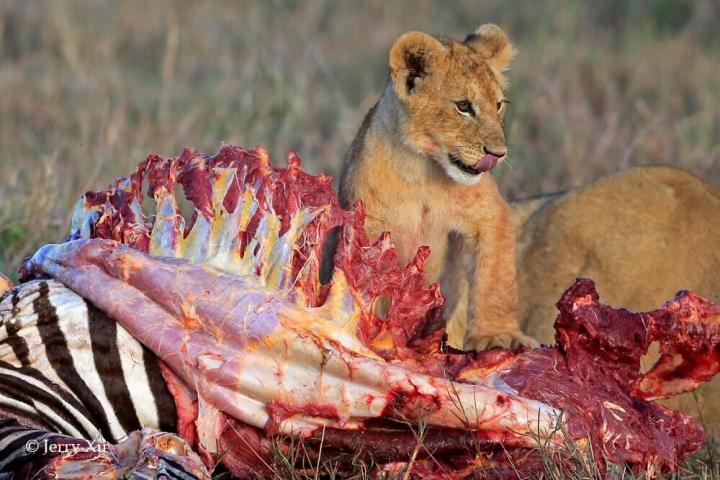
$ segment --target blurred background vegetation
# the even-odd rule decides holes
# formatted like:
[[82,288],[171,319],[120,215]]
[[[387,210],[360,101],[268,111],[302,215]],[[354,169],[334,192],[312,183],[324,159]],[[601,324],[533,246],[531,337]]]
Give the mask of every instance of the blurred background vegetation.
[[394,40],[405,31],[418,30],[461,38],[484,22],[496,22],[510,34],[520,52],[511,69],[507,131],[512,158],[496,172],[507,197],[522,198],[569,188],[632,165],[667,164],[683,167],[716,184],[720,181],[720,4],[711,0],[606,0],[601,2],[505,0],[447,2],[429,0],[342,2],[328,0],[256,1],[50,1],[0,0],[0,270],[13,275],[21,259],[44,243],[61,240],[67,232],[70,208],[83,191],[105,187],[115,176],[125,175],[150,152],[173,156],[188,144],[213,153],[223,141],[247,146],[266,145],[276,163],[283,164],[287,149],[299,151],[309,171],[337,174],[343,156],[365,114],[378,97],[387,79],[386,55]]

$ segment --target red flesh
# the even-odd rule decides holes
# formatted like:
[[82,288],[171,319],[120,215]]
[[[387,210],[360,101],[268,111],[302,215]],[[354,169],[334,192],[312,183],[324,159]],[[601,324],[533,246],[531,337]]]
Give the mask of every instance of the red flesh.
[[[289,229],[292,216],[302,208],[311,207],[318,213],[306,227],[293,249],[290,296],[299,292],[308,307],[322,306],[329,288],[319,284],[318,273],[323,246],[330,230],[338,226],[343,230],[335,260],[336,269],[343,271],[362,313],[356,334],[363,344],[390,363],[415,372],[472,383],[490,382],[495,376],[525,397],[538,400],[562,410],[572,439],[590,439],[598,462],[628,463],[639,469],[651,463],[662,469],[671,469],[701,445],[705,437],[698,423],[686,415],[659,406],[645,400],[673,395],[696,387],[720,370],[719,306],[685,292],[662,309],[640,315],[600,304],[591,280],[579,280],[558,302],[557,347],[520,351],[494,350],[477,354],[443,350],[442,297],[437,286],[424,287],[423,265],[430,251],[423,247],[407,268],[401,268],[387,234],[372,244],[363,229],[364,212],[361,205],[348,212],[340,209],[327,176],[313,177],[302,170],[294,153],[286,170],[268,165],[266,153],[226,146],[213,158],[188,149],[172,161],[151,155],[126,182],[117,180],[108,191],[86,194],[85,209],[98,212],[90,237],[118,241],[147,253],[152,229],[129,203],[141,198],[140,186],[147,177],[151,193],[171,192],[181,183],[198,216],[213,218],[212,191],[218,169],[234,166],[238,173],[221,202],[227,212],[235,211],[246,187],[252,189],[261,206],[237,240],[242,249],[248,246],[264,215],[272,211],[280,217],[281,233]],[[165,292],[186,289],[199,275],[176,260],[140,261],[107,244],[90,242],[65,253],[61,263],[51,266],[42,255],[29,264],[29,270],[53,274],[73,288],[89,278],[87,268],[94,264],[118,280],[128,282],[166,307],[156,314],[137,305],[149,325],[162,325],[161,314],[181,318],[184,334],[193,335],[202,325],[184,313]],[[426,478],[464,478],[476,466],[484,466],[497,475],[511,474],[510,461],[529,474],[543,466],[512,436],[500,431],[451,429],[430,431],[431,440],[442,444],[432,460],[422,452],[415,470]],[[222,459],[236,475],[243,476],[252,470],[261,471],[269,460],[268,438],[276,431],[277,419],[298,414],[336,419],[339,413],[330,405],[272,403],[269,408],[273,420],[262,430],[221,415],[215,424],[218,442],[230,451]],[[411,430],[394,424],[394,429],[368,421],[363,429],[347,432],[332,428],[325,432],[326,447],[348,453],[363,450],[384,461],[407,461],[417,442]],[[386,418],[402,419],[411,410],[431,411],[441,407],[433,396],[404,390],[390,393]],[[661,359],[647,375],[639,374],[639,360],[654,339],[661,342]],[[382,294],[389,299],[390,309],[384,320],[373,314],[372,302]],[[177,403],[184,425],[194,413],[189,395]],[[106,310],[121,321],[124,312],[119,301],[106,303]],[[182,372],[188,367],[176,363],[171,369],[180,377],[167,379],[171,384],[189,380]],[[188,232],[179,223],[173,227],[170,244],[175,245]],[[158,331],[140,340],[157,352]],[[500,393],[494,401],[499,408],[510,402],[512,397]],[[235,353],[239,355],[251,339],[237,338]],[[244,288],[244,281],[228,281],[222,289]],[[206,291],[208,298],[224,298],[223,291]],[[173,288],[157,289],[159,277]],[[210,276],[205,284],[221,288]],[[348,363],[349,377],[353,379],[353,365]],[[239,440],[249,437],[253,448]],[[206,378],[211,384],[223,378]],[[344,355],[339,345],[334,355]],[[182,332],[168,330],[169,337]],[[373,397],[358,400],[373,403]]]

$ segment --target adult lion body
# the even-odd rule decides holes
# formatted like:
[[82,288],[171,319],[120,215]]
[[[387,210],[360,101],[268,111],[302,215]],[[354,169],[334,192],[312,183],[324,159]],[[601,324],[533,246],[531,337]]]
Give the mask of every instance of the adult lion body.
[[[553,343],[553,324],[556,314],[554,303],[576,277],[591,277],[597,284],[599,293],[605,303],[638,311],[655,309],[684,288],[714,301],[720,301],[720,189],[682,170],[668,167],[643,167],[604,177],[589,185],[567,193],[512,203],[513,213],[518,232],[518,319],[524,331],[545,343]],[[671,404],[691,413],[702,413],[705,421],[720,431],[720,379],[716,379],[700,388],[699,403],[689,394],[673,399]]]

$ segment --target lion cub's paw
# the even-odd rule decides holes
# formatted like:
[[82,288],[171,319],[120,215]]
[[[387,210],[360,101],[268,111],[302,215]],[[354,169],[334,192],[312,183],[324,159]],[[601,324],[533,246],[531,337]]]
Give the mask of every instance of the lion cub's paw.
[[497,347],[503,348],[507,348],[515,350],[523,346],[531,347],[535,347],[539,346],[539,342],[533,338],[526,335],[520,332],[514,332],[512,333],[506,333],[482,336],[466,340],[464,348],[469,351],[481,351]]

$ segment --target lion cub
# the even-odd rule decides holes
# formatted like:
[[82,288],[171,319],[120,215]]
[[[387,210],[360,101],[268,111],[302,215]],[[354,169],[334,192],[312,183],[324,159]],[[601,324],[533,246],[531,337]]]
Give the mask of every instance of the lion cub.
[[405,33],[392,47],[389,57],[391,79],[379,101],[368,113],[346,157],[340,181],[340,200],[345,208],[361,200],[367,211],[366,228],[371,237],[390,230],[402,262],[409,262],[420,245],[428,245],[433,250],[427,265],[428,282],[440,281],[443,294],[448,298],[450,345],[479,350],[494,346],[514,347],[523,344],[535,344],[534,340],[522,334],[516,321],[515,234],[510,211],[489,171],[506,156],[506,149],[502,120],[506,109],[503,92],[506,81],[503,73],[514,55],[513,47],[501,29],[486,23],[462,42],[438,38],[419,32]]

